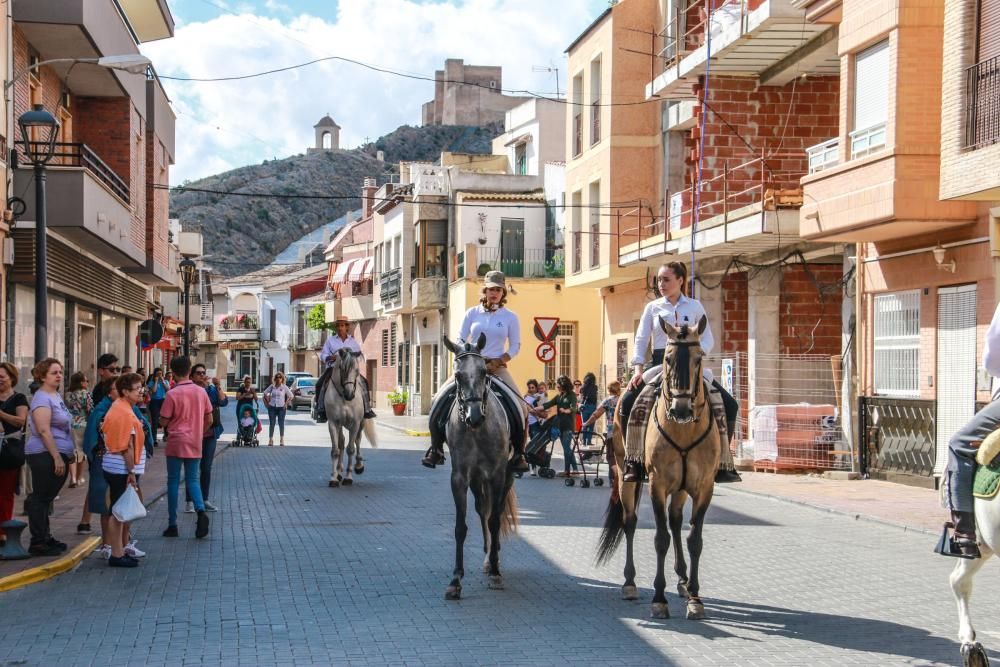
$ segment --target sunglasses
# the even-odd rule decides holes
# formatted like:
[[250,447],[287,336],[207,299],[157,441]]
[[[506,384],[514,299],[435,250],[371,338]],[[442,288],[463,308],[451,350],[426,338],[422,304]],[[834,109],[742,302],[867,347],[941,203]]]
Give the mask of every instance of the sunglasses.
[[105,370],[112,373],[118,373],[121,371],[121,367],[117,366],[113,366],[109,367],[105,367],[100,370]]
[[207,371],[203,370],[197,370],[192,373],[195,375],[206,375],[207,373]]

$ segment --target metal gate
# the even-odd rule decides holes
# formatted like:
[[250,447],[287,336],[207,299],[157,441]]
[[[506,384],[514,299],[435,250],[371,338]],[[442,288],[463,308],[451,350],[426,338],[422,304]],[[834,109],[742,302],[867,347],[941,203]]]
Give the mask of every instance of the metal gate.
[[903,476],[924,478],[930,486],[935,465],[935,444],[937,413],[935,401],[913,399],[859,396],[858,401],[858,412],[859,462],[862,475],[880,478]]

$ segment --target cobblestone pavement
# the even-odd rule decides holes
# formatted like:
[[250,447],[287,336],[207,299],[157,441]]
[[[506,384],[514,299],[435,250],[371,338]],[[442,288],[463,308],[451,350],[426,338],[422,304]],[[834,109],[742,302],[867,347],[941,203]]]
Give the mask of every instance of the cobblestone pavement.
[[[649,619],[654,555],[648,497],[644,502],[636,553],[643,599],[634,603],[620,600],[622,555],[605,568],[593,566],[593,553],[608,495],[608,487],[583,489],[527,476],[516,484],[523,518],[520,536],[504,544],[500,559],[507,590],[490,591],[480,571],[481,538],[470,521],[464,600],[450,603],[442,598],[452,569],[453,515],[447,469],[425,470],[417,460],[427,440],[380,429],[382,449],[368,452],[368,469],[352,488],[328,489],[329,457],[322,431],[301,414],[290,417],[289,448],[231,449],[216,462],[212,494],[221,507],[204,542],[193,539],[193,515],[181,515],[180,539],[161,538],[167,508],[161,500],[135,529],[149,557],[135,570],[112,570],[95,557],[85,560],[75,572],[0,596],[0,664],[287,665],[319,664],[400,665],[550,664],[597,665],[909,665],[956,664],[955,613],[946,578],[953,562],[931,555],[930,537],[719,488],[705,531],[702,584],[709,620],[686,621],[679,599],[670,593],[671,620]],[[983,642],[1000,648],[1000,628],[992,628],[989,600],[1000,594],[995,568],[987,567],[978,580],[974,609]]]

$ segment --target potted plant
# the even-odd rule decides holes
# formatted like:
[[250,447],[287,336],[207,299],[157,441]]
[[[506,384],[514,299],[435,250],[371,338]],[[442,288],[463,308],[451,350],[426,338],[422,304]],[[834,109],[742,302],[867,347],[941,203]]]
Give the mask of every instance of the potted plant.
[[408,399],[408,392],[404,389],[400,388],[388,394],[387,397],[395,415],[402,416],[405,412]]

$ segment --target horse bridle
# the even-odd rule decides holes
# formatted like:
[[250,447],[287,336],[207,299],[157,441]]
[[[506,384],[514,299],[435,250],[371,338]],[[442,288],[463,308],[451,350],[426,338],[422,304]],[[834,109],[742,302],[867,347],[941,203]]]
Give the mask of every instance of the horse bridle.
[[[456,388],[457,402],[463,419],[467,418],[467,405],[478,403],[482,404],[481,411],[486,415],[487,396],[489,389],[488,378],[485,382],[484,390],[482,396],[469,398],[464,396],[458,383],[456,381]],[[464,357],[471,356],[478,357],[485,360],[485,358],[482,354],[470,350],[455,356],[455,362]]]
[[[686,398],[695,401],[699,395],[699,391],[703,383],[700,379],[701,371],[701,361],[699,360],[697,364],[697,371],[699,379],[695,381],[693,392],[683,392],[676,395],[672,393],[670,386],[670,382],[665,379],[662,385],[661,394],[666,401],[669,401],[678,398]],[[669,340],[666,345],[677,347],[685,347],[700,346],[700,341],[679,341]]]
[[339,384],[335,384],[338,388],[338,393],[343,397],[345,396],[346,386],[351,384],[352,388],[352,392],[356,393],[357,375],[353,381],[347,382],[344,381],[344,373],[348,370],[342,366],[339,370],[340,372],[340,380]]

